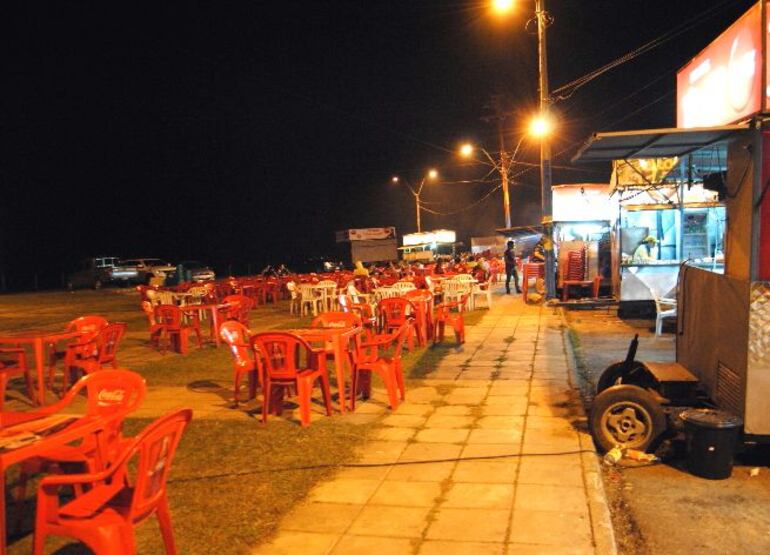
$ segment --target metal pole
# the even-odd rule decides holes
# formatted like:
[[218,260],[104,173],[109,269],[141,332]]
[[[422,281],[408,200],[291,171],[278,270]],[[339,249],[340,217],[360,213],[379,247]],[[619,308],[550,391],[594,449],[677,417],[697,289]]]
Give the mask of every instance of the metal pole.
[[[542,220],[544,236],[545,266],[545,278],[546,298],[550,299],[556,297],[555,284],[555,259],[553,242],[551,172],[551,149],[548,137],[544,136],[541,140],[541,184],[542,206]],[[545,0],[536,0],[536,12],[538,27],[539,75],[539,100],[541,117],[547,118],[549,110],[549,91],[547,61],[546,28],[546,22]]]
[[417,232],[420,233],[421,231],[420,207],[420,197],[419,193],[414,193],[415,200],[416,214],[416,220]]

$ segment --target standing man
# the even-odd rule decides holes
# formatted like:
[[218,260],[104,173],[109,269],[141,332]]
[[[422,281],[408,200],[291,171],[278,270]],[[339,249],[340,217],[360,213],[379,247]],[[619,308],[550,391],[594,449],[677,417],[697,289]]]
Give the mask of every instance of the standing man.
[[506,274],[506,293],[511,294],[510,284],[511,278],[513,276],[515,288],[517,293],[521,293],[516,266],[515,254],[513,241],[507,241],[507,248],[504,253],[504,257]]

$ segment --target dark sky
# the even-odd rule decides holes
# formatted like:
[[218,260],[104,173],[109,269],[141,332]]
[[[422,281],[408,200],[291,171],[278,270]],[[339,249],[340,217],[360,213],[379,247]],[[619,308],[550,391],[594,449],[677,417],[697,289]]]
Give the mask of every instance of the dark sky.
[[[500,191],[475,205],[496,183],[464,184],[455,182],[484,177],[486,166],[461,164],[452,152],[464,138],[497,150],[496,124],[485,120],[493,94],[502,95],[508,116],[505,127],[508,144],[516,143],[537,99],[536,37],[524,29],[535,2],[519,1],[519,13],[505,22],[491,18],[484,2],[423,0],[295,1],[203,3],[21,2],[4,10],[3,86],[0,93],[3,154],[0,166],[0,262],[9,279],[34,271],[57,281],[64,266],[93,253],[204,259],[222,268],[278,262],[331,251],[335,229],[395,225],[400,233],[414,231],[414,206],[408,191],[389,183],[394,173],[417,181],[429,167],[438,167],[445,182],[426,187],[425,200],[439,212],[459,212],[449,216],[424,216],[424,228],[455,228],[461,235],[488,234],[503,223]],[[551,87],[558,87],[677,27],[716,5],[721,8],[675,39],[595,80],[555,107],[560,122],[553,151],[562,153],[555,164],[566,167],[578,143],[597,130],[674,126],[675,72],[752,4],[751,0],[550,0],[549,57]],[[536,167],[519,177],[513,195],[513,223],[533,223],[539,219],[539,173]],[[556,171],[556,184],[606,179],[606,168]],[[525,139],[518,160],[537,163],[537,145]]]

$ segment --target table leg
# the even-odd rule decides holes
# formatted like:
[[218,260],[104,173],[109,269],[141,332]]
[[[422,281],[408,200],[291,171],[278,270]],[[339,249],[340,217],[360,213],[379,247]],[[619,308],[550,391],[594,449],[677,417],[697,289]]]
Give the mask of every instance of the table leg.
[[219,312],[215,306],[211,311],[212,315],[212,320],[214,340],[215,346],[218,347],[220,346],[219,325]]
[[40,406],[45,405],[45,386],[44,365],[43,342],[42,338],[36,338],[33,346],[38,383],[38,397],[37,402]]
[[341,335],[334,340],[334,350],[335,370],[337,379],[338,399],[340,408],[340,412],[344,414],[346,411],[346,404],[345,389],[346,385],[345,374],[345,357],[342,346],[343,339]]

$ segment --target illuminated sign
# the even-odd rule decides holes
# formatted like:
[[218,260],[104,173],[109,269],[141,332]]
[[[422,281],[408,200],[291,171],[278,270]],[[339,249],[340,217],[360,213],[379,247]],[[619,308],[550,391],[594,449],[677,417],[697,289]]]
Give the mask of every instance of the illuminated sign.
[[734,123],[761,111],[763,102],[762,79],[764,70],[762,50],[760,4],[757,3],[737,21],[677,73],[677,127],[682,128],[711,127]]
[[558,222],[614,221],[617,216],[617,202],[616,197],[610,197],[610,188],[608,184],[594,184],[587,183],[583,184],[560,185],[552,187],[553,197],[553,221]]
[[450,244],[456,242],[456,233],[451,230],[434,230],[436,231],[407,234],[403,236],[403,247],[427,244],[442,243],[446,243]]

